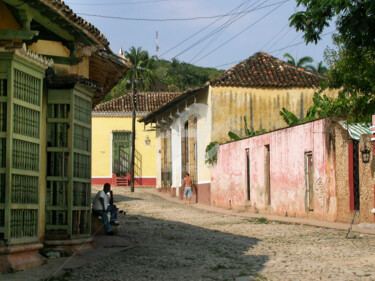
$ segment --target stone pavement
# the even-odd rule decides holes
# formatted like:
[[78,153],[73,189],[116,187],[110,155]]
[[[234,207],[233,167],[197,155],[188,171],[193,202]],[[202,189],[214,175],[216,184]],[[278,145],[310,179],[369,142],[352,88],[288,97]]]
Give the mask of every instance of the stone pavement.
[[[138,188],[134,194],[123,188],[114,188],[116,204],[122,209],[128,211],[128,215],[120,218],[119,237],[95,236],[95,250],[67,258],[48,259],[46,265],[12,274],[0,275],[0,281],[31,281],[64,280],[68,281],[91,280],[115,281],[132,280],[233,280],[240,281],[263,280],[375,280],[375,236],[363,234],[375,234],[375,230],[353,226],[352,239],[344,239],[350,224],[332,223],[285,217],[279,217],[237,212],[199,204],[184,205],[183,201],[152,189]],[[261,220],[265,217],[269,221],[277,221],[272,223]],[[57,278],[65,273],[64,279]]]
[[99,259],[103,259],[117,253],[138,246],[136,245],[131,245],[127,240],[120,236],[95,235],[94,250],[88,251],[76,256],[46,259],[46,263],[41,266],[10,274],[0,274],[0,281],[37,281],[44,280],[42,281],[54,280],[65,273],[76,269],[86,265]]
[[[348,230],[351,226],[351,224],[347,223],[337,222],[330,222],[311,219],[290,217],[286,217],[270,215],[252,213],[225,209],[213,206],[196,203],[192,203],[191,207],[207,211],[236,216],[242,217],[255,218],[265,218],[269,221],[282,222],[282,223],[299,224],[312,226],[326,228],[341,230]],[[352,224],[352,230],[353,231],[365,234],[371,234],[375,235],[375,223],[371,224]],[[146,191],[165,199],[174,203],[184,204],[184,201],[176,197],[172,197],[167,193],[159,192],[154,189],[150,189]]]

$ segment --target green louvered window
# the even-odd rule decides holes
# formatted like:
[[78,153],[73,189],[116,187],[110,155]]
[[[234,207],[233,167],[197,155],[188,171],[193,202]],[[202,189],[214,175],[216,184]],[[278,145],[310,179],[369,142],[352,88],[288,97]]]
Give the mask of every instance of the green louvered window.
[[127,173],[130,173],[130,169],[131,137],[131,132],[113,132],[112,137],[112,169],[114,174],[119,177],[125,177]]
[[91,218],[90,216],[91,208],[91,112],[92,106],[90,93],[80,88],[72,88],[74,89],[58,90],[49,90],[47,112],[47,171],[46,230],[48,234],[67,235],[71,238],[88,237],[91,233]]
[[4,218],[5,214],[5,201],[6,183],[5,178],[6,180],[6,152],[7,122],[7,79],[5,79],[5,73],[2,77],[0,74],[0,240],[4,239],[5,226],[5,222]]
[[20,243],[35,242],[39,240],[38,233],[38,214],[40,209],[39,198],[41,163],[41,142],[42,86],[44,70],[37,67],[30,68],[29,63],[24,63],[22,59],[12,61],[13,58],[3,59],[0,64],[7,69],[7,73],[1,73],[4,69],[0,69],[0,190],[0,238],[5,240],[7,245]]

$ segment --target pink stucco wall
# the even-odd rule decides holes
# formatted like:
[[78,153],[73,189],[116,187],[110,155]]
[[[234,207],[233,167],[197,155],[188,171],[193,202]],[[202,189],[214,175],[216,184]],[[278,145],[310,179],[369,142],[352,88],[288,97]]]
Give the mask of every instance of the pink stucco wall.
[[[221,145],[218,152],[218,162],[212,168],[211,191],[211,204],[226,208],[239,209],[243,207],[249,207],[254,211],[272,214],[302,217],[313,217],[318,219],[335,220],[336,213],[335,174],[333,146],[330,136],[330,129],[325,119],[315,121],[284,129],[226,144]],[[306,187],[305,168],[305,152],[313,152],[314,211],[306,211],[305,206]],[[270,146],[270,174],[271,204],[268,206],[265,191],[265,173],[266,145]],[[250,164],[251,200],[247,202],[246,151],[248,147],[250,158]]]

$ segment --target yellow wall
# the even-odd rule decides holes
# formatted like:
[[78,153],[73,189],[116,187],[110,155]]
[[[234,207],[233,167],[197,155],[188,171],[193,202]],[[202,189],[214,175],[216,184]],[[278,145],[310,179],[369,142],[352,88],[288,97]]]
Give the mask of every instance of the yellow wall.
[[[212,129],[212,140],[222,142],[229,141],[228,132],[232,131],[243,137],[245,137],[243,116],[247,116],[248,128],[252,128],[256,131],[261,129],[272,130],[287,127],[286,123],[280,115],[280,110],[284,107],[295,114],[300,118],[306,116],[307,109],[312,105],[312,100],[315,90],[311,88],[292,88],[288,89],[270,88],[265,89],[257,88],[214,87],[212,87],[212,104],[217,106],[212,106],[212,118],[213,122]],[[335,92],[326,92],[327,96],[334,96]]]
[[[130,132],[132,128],[131,121],[131,117],[102,117],[92,116],[92,178],[108,177],[112,177],[111,170],[111,165],[112,161],[111,156],[111,133],[114,131],[126,130]],[[149,177],[156,177],[156,135],[155,131],[144,131],[144,124],[136,121],[136,135],[135,148],[142,156],[142,170],[141,175],[136,175],[134,176]],[[145,140],[147,134],[151,141],[150,145],[146,147]]]
[[200,112],[200,118],[198,118],[197,136],[198,140],[197,147],[198,145],[198,183],[206,183],[211,181],[211,173],[210,166],[205,163],[206,151],[206,146],[211,142],[212,112],[210,109],[212,107],[211,100],[211,86],[201,92],[199,97],[197,101],[199,103],[203,103],[207,104],[207,109],[204,110],[207,112]]
[[[182,102],[178,108],[180,114],[179,118],[174,119],[170,126],[172,129],[172,142],[171,146],[172,154],[172,187],[181,187],[183,175],[181,173],[182,168],[181,143],[181,131],[183,130],[185,122],[194,117],[198,118],[197,119],[197,182],[198,184],[205,183],[209,183],[211,179],[210,168],[205,162],[206,147],[211,141],[211,105],[210,92],[209,88],[205,88],[197,94],[195,102],[193,97],[188,99],[188,110],[185,110],[185,102]],[[161,187],[161,153],[158,152],[162,149],[163,129],[158,129],[156,137],[157,169],[157,187]],[[165,113],[158,116],[158,122],[161,123],[161,118],[168,119],[169,114],[176,115],[177,106],[163,112]]]
[[[69,49],[60,42],[51,41],[43,40],[39,40],[30,46],[29,45],[29,49],[39,54],[44,55],[58,56],[65,57],[69,57],[70,53]],[[76,65],[71,66],[69,65],[55,64],[54,67],[55,72],[60,75],[65,74],[76,74],[81,75],[89,79],[89,60],[85,57],[82,62]],[[82,56],[82,54],[78,52],[78,57]]]
[[[43,40],[39,40],[27,48],[38,54],[43,55],[48,55],[66,57],[70,57],[70,51],[63,45],[59,42]],[[82,62],[74,66],[57,64],[53,67],[57,74],[77,74],[89,78],[89,60],[85,57]],[[15,19],[7,7],[4,2],[0,1],[0,29],[18,30],[22,29],[20,25]],[[83,56],[79,51],[77,57]]]
[[0,19],[1,17],[0,25],[0,29],[18,30],[22,28],[21,27],[15,19],[5,4],[1,0],[0,3]]

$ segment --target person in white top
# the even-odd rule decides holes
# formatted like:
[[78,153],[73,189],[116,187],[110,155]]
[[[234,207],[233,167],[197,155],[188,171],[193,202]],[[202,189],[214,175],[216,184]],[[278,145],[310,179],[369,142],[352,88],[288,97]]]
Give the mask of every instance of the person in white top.
[[[105,183],[103,187],[103,190],[100,190],[96,195],[93,202],[93,213],[99,216],[101,216],[103,221],[107,236],[108,235],[114,235],[114,233],[111,229],[111,225],[120,225],[117,221],[117,217],[118,211],[117,207],[113,203],[113,192],[109,183]],[[108,217],[107,213],[110,212],[110,221],[108,221]],[[108,194],[109,192],[110,196]]]

